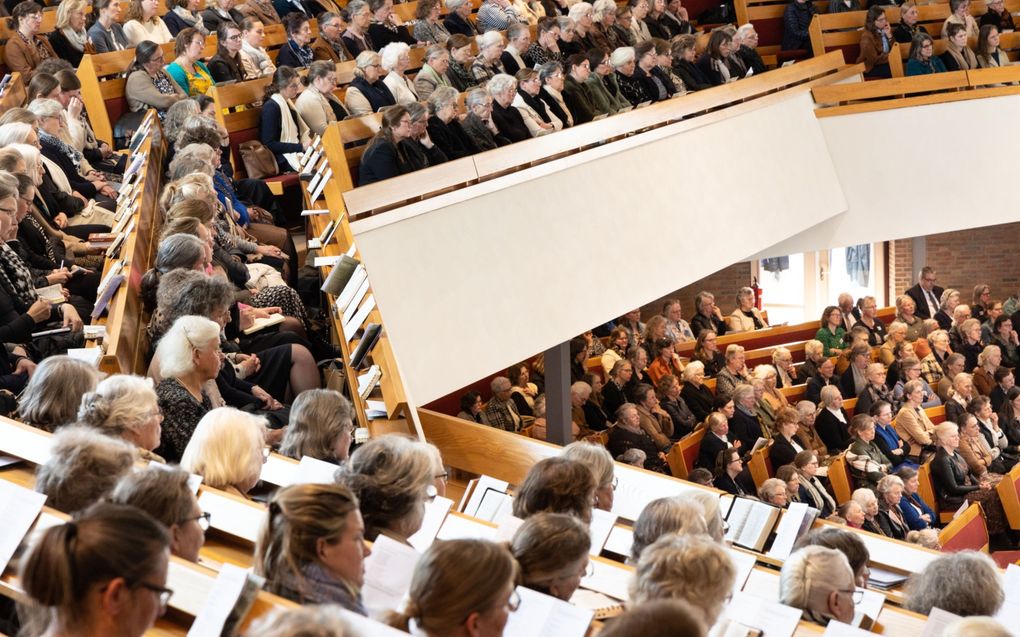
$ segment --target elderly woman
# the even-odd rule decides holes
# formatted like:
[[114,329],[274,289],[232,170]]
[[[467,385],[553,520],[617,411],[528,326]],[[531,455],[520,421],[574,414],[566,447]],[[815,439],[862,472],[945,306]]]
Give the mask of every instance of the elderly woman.
[[563,129],[563,122],[553,114],[541,97],[542,86],[538,71],[526,68],[517,72],[517,92],[513,100],[512,104],[520,114],[531,135],[537,137]]
[[785,560],[780,575],[779,599],[781,603],[804,611],[804,618],[817,624],[826,625],[831,619],[846,623],[852,619],[855,612],[855,604],[860,597],[855,588],[854,574],[844,554],[836,550],[818,546],[807,546],[796,551]]
[[918,530],[930,528],[938,523],[938,516],[922,498],[919,494],[919,482],[917,469],[903,465],[895,474],[901,479],[903,486],[903,491],[899,507],[910,530]]
[[592,6],[591,19],[593,23],[592,27],[587,31],[592,44],[589,50],[596,49],[606,54],[620,47],[628,46],[629,42],[623,37],[620,30],[615,28],[617,20],[617,5],[610,0],[595,0]]
[[237,4],[234,0],[213,0],[207,4],[207,8],[201,14],[204,26],[211,32],[218,31],[221,24],[228,22],[239,24],[246,16],[234,6]]
[[867,384],[857,397],[855,409],[856,413],[870,413],[871,407],[879,401],[892,402],[892,394],[886,386],[886,368],[880,363],[871,363],[866,366],[865,375]]
[[168,11],[161,17],[171,34],[175,36],[185,28],[195,28],[204,35],[210,35],[211,29],[204,24],[202,14],[199,10],[199,0],[171,0],[166,3]]
[[635,604],[642,605],[658,599],[676,599],[688,602],[699,620],[713,626],[721,613],[727,596],[735,581],[736,571],[724,548],[709,538],[701,535],[680,536],[669,534],[660,538],[643,551],[636,565],[632,599]]
[[435,145],[451,160],[467,156],[476,153],[478,149],[463,127],[457,115],[457,105],[458,95],[457,90],[449,86],[438,86],[429,96],[427,102],[430,116],[427,125],[428,135]]
[[[632,106],[665,98],[660,96],[656,85],[647,74],[655,62],[654,44],[647,42],[640,48],[641,58],[638,57],[638,49],[633,47],[625,47],[615,50],[611,56],[611,62],[616,72],[615,77],[622,94]],[[639,69],[639,60],[642,67]]]
[[811,450],[805,450],[797,454],[794,459],[793,464],[797,472],[797,477],[799,484],[798,497],[799,501],[807,503],[820,511],[819,517],[825,519],[835,511],[836,505],[835,501],[818,478],[817,474],[819,463],[817,455]]
[[49,506],[67,514],[72,514],[85,509],[106,497],[112,491],[118,480],[132,471],[135,458],[132,447],[124,441],[104,435],[90,428],[70,426],[60,430],[53,436],[47,461],[36,469],[34,490],[45,495]]
[[758,439],[765,435],[758,417],[754,414],[755,398],[755,391],[752,385],[740,383],[733,391],[732,398],[736,409],[730,425],[730,434],[733,439],[740,441],[742,450],[747,453],[752,449]]
[[49,42],[56,56],[70,62],[75,68],[79,65],[83,56],[89,38],[86,29],[85,7],[87,3],[83,0],[72,0],[68,2],[61,2],[57,8],[56,30],[49,34]]
[[977,38],[979,35],[979,27],[977,22],[970,12],[970,0],[950,0],[950,8],[951,14],[943,21],[941,36],[943,40],[950,39],[954,36],[950,31],[953,24],[962,26],[965,34],[965,40],[971,38]]
[[725,366],[716,374],[716,396],[731,396],[736,384],[749,382],[750,374],[746,364],[745,348],[736,344],[727,345],[725,356]]
[[931,346],[931,351],[922,361],[922,377],[930,386],[937,386],[944,376],[944,372],[943,368],[947,358],[951,353],[949,349],[950,345],[949,334],[944,330],[939,329],[933,332],[928,336],[928,340]]
[[154,107],[161,120],[166,115],[166,109],[189,96],[163,69],[163,52],[159,45],[147,40],[139,43],[135,50],[135,61],[127,74],[127,83],[124,89],[124,95],[127,99],[127,107],[133,111],[143,111]]
[[595,494],[595,508],[604,511],[611,511],[613,506],[615,492],[618,480],[614,474],[614,464],[612,455],[603,446],[585,441],[578,441],[565,446],[560,455],[565,458],[579,462],[589,467],[595,480],[596,485]]
[[695,62],[697,55],[697,37],[693,35],[681,35],[674,40],[672,46],[672,70],[682,81],[688,91],[704,90],[711,87],[712,83],[702,70]]
[[959,452],[967,463],[972,475],[976,476],[979,481],[988,481],[994,486],[1000,482],[1006,469],[1000,457],[1002,452],[996,447],[990,446],[982,433],[976,417],[969,413],[962,417],[962,421],[959,426],[960,440]]
[[358,57],[363,52],[374,51],[382,47],[383,43],[375,44],[368,32],[372,19],[372,11],[364,0],[354,0],[346,6],[349,22],[348,27],[341,36],[341,40],[351,54]]
[[242,31],[242,46],[240,54],[245,80],[257,79],[261,77],[271,77],[277,68],[263,45],[265,40],[265,28],[263,22],[253,17],[247,17],[239,24]]
[[786,482],[777,478],[769,478],[763,482],[756,492],[758,498],[764,502],[785,509],[789,502],[789,496]]
[[383,119],[379,130],[369,143],[362,157],[359,170],[359,185],[366,185],[425,167],[415,163],[412,158],[400,144],[411,137],[411,118],[406,108],[402,106],[389,106],[383,112]]
[[297,460],[307,456],[326,461],[341,464],[347,460],[352,442],[355,428],[353,421],[353,409],[350,402],[337,391],[323,389],[306,390],[298,395],[290,409],[290,419],[280,447],[280,453]]
[[360,596],[364,581],[364,560],[371,552],[364,540],[365,525],[359,510],[359,501],[349,488],[336,484],[299,484],[278,490],[270,498],[269,515],[256,543],[254,566],[256,573],[266,577],[266,590],[301,604],[336,604],[354,613],[368,615]]
[[492,98],[492,109],[491,118],[497,129],[502,136],[511,142],[517,142],[532,138],[532,136],[519,110],[511,105],[517,93],[517,82],[513,77],[503,74],[499,74],[489,80],[486,89]]
[[983,349],[981,339],[981,328],[980,321],[974,318],[970,318],[963,321],[959,328],[961,339],[958,347],[954,347],[956,353],[964,355],[965,359],[965,370],[972,371],[981,365],[979,357]]
[[909,0],[901,6],[900,15],[900,20],[897,24],[893,26],[893,37],[899,43],[911,43],[914,38],[918,35],[928,35],[926,28],[922,25],[918,24],[919,12],[916,3],[911,0]]
[[934,441],[932,437],[934,430],[934,426],[921,406],[923,399],[923,384],[917,380],[907,382],[904,388],[904,403],[895,418],[895,428],[900,437],[909,449],[907,457],[911,462],[918,462],[922,454],[927,455],[934,451]]
[[539,513],[531,517],[520,526],[510,544],[510,548],[521,569],[521,585],[567,602],[577,589],[589,568],[589,551],[591,543],[591,536],[586,526],[573,516],[555,513]]
[[[973,551],[964,551],[959,553],[945,554],[929,563],[922,572],[913,576],[908,584],[905,608],[918,613],[929,613],[936,607],[959,616],[994,616],[1002,605],[1005,598],[1000,575],[993,560],[988,555]],[[984,631],[969,634],[990,634]]]
[[[779,381],[780,377],[779,372],[775,366],[766,364],[755,367],[754,374],[755,378],[760,378],[763,382],[763,398],[768,404],[773,413],[789,405],[787,398],[779,389],[780,385]],[[777,358],[774,354],[773,361]]]
[[682,373],[683,385],[679,396],[691,410],[697,422],[704,422],[705,418],[713,411],[713,405],[715,398],[712,392],[704,383],[705,374],[704,365],[700,361],[694,360],[687,365]]
[[92,427],[110,436],[122,438],[136,447],[142,459],[159,459],[150,452],[160,445],[163,415],[151,380],[133,376],[117,374],[106,378],[96,386],[95,390],[83,395],[78,413],[78,423]]
[[450,32],[444,25],[440,17],[441,9],[440,0],[425,0],[418,3],[416,10],[416,19],[413,30],[413,35],[418,42],[425,42],[442,45],[451,36]]
[[842,406],[843,400],[839,388],[834,385],[829,385],[822,388],[820,394],[820,405],[815,422],[815,429],[827,448],[833,453],[837,454],[848,447],[852,441],[848,429],[850,422],[849,416]]
[[434,483],[436,470],[433,452],[426,443],[394,434],[371,440],[353,453],[338,475],[338,481],[349,488],[357,496],[365,525],[365,537],[373,541],[381,534],[404,544],[421,527],[426,502],[435,497],[437,493]]
[[[861,487],[854,490],[851,496],[852,500],[860,506],[863,512],[863,519],[857,527],[870,532],[881,535],[882,531],[877,522],[876,517],[879,511],[879,502],[872,488]],[[852,526],[856,526],[856,521],[852,523],[848,517],[848,525]]]
[[545,102],[551,114],[560,120],[564,128],[572,126],[579,123],[565,101],[563,93],[565,85],[564,65],[556,61],[550,61],[537,67],[542,85],[541,99]]
[[278,67],[286,66],[297,69],[309,66],[314,59],[314,53],[311,48],[312,34],[308,16],[300,12],[296,11],[286,15],[283,20],[288,40],[280,49],[276,61]]
[[940,298],[940,310],[932,317],[938,322],[941,329],[948,331],[953,325],[953,321],[952,317],[956,307],[960,304],[960,295],[959,291],[951,288],[946,288],[943,292]]
[[990,481],[972,473],[968,464],[959,450],[961,442],[960,429],[955,423],[946,421],[935,427],[935,434],[938,444],[938,448],[931,465],[932,477],[940,509],[956,510],[965,502],[979,502],[983,507],[989,534],[993,535],[1003,533],[1007,528],[1003,509],[997,493]]
[[498,31],[490,31],[480,36],[478,56],[474,60],[470,69],[473,82],[477,84],[483,84],[499,75],[504,74],[504,68],[500,60],[505,44],[503,37]]
[[162,379],[156,388],[160,408],[164,416],[162,442],[155,452],[171,463],[179,461],[199,421],[213,406],[204,384],[216,378],[221,367],[220,338],[220,326],[211,320],[196,316],[186,316],[177,319],[160,341],[155,353],[159,360],[159,371]]
[[742,332],[768,328],[769,326],[754,303],[755,299],[754,291],[749,287],[743,287],[736,293],[736,308],[727,318],[727,322],[730,332]]
[[672,421],[674,432],[672,438],[677,440],[693,432],[699,421],[681,396],[681,384],[676,375],[666,374],[660,378],[657,384],[657,395],[659,399],[661,408],[666,411]]
[[166,71],[185,93],[191,96],[205,94],[214,82],[212,75],[205,63],[201,61],[206,37],[192,27],[181,31],[175,39],[175,60],[166,67]]
[[896,405],[902,405],[904,397],[906,383],[915,380],[921,383],[923,392],[921,408],[926,409],[939,406],[943,403],[936,393],[922,377],[922,370],[920,362],[915,356],[905,356],[900,362],[902,377],[896,383],[892,391],[892,402]]
[[952,385],[953,387],[949,398],[946,402],[945,411],[946,419],[953,422],[960,424],[970,402],[975,396],[973,378],[971,374],[961,372],[954,376]]
[[615,412],[617,420],[616,425],[610,428],[609,440],[606,448],[617,458],[631,449],[641,450],[645,455],[644,468],[653,471],[669,474],[669,468],[666,463],[666,456],[641,426],[641,419],[637,406],[632,403],[624,403]]
[[42,22],[42,6],[31,0],[27,0],[15,6],[8,21],[9,28],[17,33],[17,37],[11,37],[7,40],[4,50],[6,65],[11,72],[20,72],[26,86],[38,65],[44,60],[58,57],[48,40],[39,33]]
[[1010,315],[1003,314],[994,319],[990,343],[999,347],[1004,366],[1014,369],[1020,366],[1020,339],[1014,329]]
[[450,60],[449,52],[441,45],[433,45],[426,50],[423,66],[414,79],[414,88],[420,100],[427,100],[438,87],[450,87],[450,82],[447,78]]
[[904,294],[896,298],[896,312],[894,321],[902,323],[907,327],[906,339],[910,341],[915,341],[920,338],[927,336],[927,330],[924,323],[924,320],[916,315],[916,304],[910,296]]
[[321,136],[329,124],[345,119],[349,114],[343,103],[334,93],[336,86],[336,65],[330,61],[318,60],[313,62],[309,68],[307,78],[308,84],[294,103],[298,114],[312,133]]
[[587,57],[591,71],[584,83],[585,88],[587,88],[595,110],[599,114],[614,114],[622,109],[630,109],[630,104],[620,92],[613,68],[610,62],[610,55],[599,49],[592,49],[587,53]]
[[175,38],[170,32],[165,23],[159,16],[157,0],[130,0],[125,16],[127,20],[123,25],[123,32],[131,46],[136,46],[141,42],[147,40],[159,44],[167,44]]
[[181,469],[203,476],[203,484],[242,497],[257,484],[268,449],[265,445],[266,419],[229,407],[221,407],[207,412],[197,424],[180,460]]
[[185,560],[197,563],[205,538],[205,531],[209,529],[210,514],[202,511],[189,483],[190,474],[178,468],[153,467],[135,471],[121,478],[108,498],[111,503],[134,507],[147,513],[169,530],[171,554]]
[[383,82],[389,90],[397,104],[407,105],[420,99],[415,91],[413,82],[404,76],[410,64],[409,47],[400,41],[388,45],[380,51],[380,62],[383,69],[387,73]]
[[82,397],[95,390],[99,374],[95,368],[65,356],[59,355],[46,358],[36,368],[27,386],[21,395],[18,410],[18,419],[28,425],[51,432],[74,422]]
[[[63,137],[67,134],[66,116],[60,101],[41,98],[33,101],[28,109],[38,117],[38,135],[43,158],[53,179],[65,181],[76,194],[85,199],[98,199],[108,208],[113,209],[112,199],[117,194],[113,187],[105,182],[102,175],[94,171],[87,171],[87,163],[79,150],[63,141]],[[113,216],[101,211],[94,211],[87,221],[93,224],[110,225]],[[73,225],[86,222],[84,215],[75,215],[67,222]]]
[[679,496],[665,497],[652,500],[643,510],[634,524],[633,540],[628,563],[635,564],[639,561],[645,550],[660,538],[667,535],[686,536],[708,534],[708,528],[702,505],[689,495],[685,494]]
[[804,346],[805,352],[805,361],[798,370],[798,378],[803,379],[806,383],[817,373],[820,363],[827,358],[824,353],[824,346],[822,342],[818,340],[813,339],[805,342]]
[[881,479],[891,471],[893,465],[875,442],[875,423],[871,416],[864,414],[856,414],[851,423],[851,432],[853,436],[853,441],[846,453],[846,458],[852,476],[856,484],[868,488],[873,489]]
[[392,106],[396,104],[395,98],[382,79],[380,55],[372,51],[365,51],[358,55],[354,72],[355,78],[351,83],[345,95],[344,104],[353,118],[379,111],[388,106]]

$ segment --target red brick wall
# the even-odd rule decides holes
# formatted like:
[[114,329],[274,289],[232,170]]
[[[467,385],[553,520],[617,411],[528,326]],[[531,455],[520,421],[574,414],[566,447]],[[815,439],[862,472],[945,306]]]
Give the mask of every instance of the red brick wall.
[[890,296],[889,301],[891,306],[895,302],[895,298],[911,287],[915,282],[915,275],[912,270],[913,250],[913,244],[912,239],[903,239],[889,242],[889,258],[887,266],[887,273]]
[[642,316],[644,320],[653,315],[661,312],[663,303],[668,298],[678,298],[681,302],[684,317],[689,320],[695,313],[694,299],[698,292],[705,290],[712,292],[716,297],[716,302],[725,316],[735,309],[735,294],[738,289],[751,284],[751,262],[743,262],[732,265],[646,305],[642,307]]
[[1020,287],[1020,255],[1016,248],[1020,240],[1020,222],[927,236],[927,264],[936,268],[939,286],[960,289],[963,302],[970,302],[974,286],[981,283],[990,285],[993,299],[1004,299]]

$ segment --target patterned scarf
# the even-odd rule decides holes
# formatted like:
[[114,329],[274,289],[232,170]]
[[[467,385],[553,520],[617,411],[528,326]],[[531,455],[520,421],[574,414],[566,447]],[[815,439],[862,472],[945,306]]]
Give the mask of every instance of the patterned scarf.
[[80,163],[83,158],[81,152],[69,145],[59,138],[39,129],[38,133],[41,143],[53,145],[73,163],[76,170],[80,170]]
[[314,54],[309,46],[300,46],[292,40],[288,40],[288,44],[298,57],[301,62],[302,66],[307,67],[312,63]]
[[44,43],[41,38],[37,37],[29,39],[18,30],[18,34],[24,42],[35,49],[40,57],[40,60],[44,60],[50,58],[50,54],[49,50]]
[[11,296],[17,311],[21,313],[27,311],[28,307],[37,300],[38,296],[35,291],[34,281],[30,271],[14,250],[5,243],[0,245],[0,284]]

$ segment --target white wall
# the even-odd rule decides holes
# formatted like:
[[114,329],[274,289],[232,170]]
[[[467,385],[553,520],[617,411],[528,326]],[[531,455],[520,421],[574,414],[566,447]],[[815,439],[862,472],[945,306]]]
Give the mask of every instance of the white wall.
[[353,229],[411,399],[420,405],[565,340],[591,327],[767,248],[847,209],[809,94],[796,96],[764,100],[653,131],[353,224]]

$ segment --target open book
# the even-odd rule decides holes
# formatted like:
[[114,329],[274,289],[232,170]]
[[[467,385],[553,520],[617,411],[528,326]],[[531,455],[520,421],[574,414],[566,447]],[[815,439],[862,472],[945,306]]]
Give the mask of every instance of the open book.
[[266,317],[262,317],[254,319],[254,324],[243,331],[246,336],[260,331],[268,327],[282,323],[285,319],[284,314],[277,313]]
[[729,525],[725,538],[734,544],[760,553],[764,548],[781,515],[782,509],[757,500],[739,497],[734,500],[726,519]]

